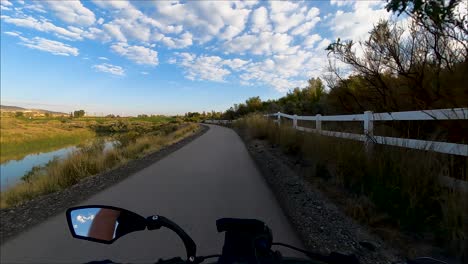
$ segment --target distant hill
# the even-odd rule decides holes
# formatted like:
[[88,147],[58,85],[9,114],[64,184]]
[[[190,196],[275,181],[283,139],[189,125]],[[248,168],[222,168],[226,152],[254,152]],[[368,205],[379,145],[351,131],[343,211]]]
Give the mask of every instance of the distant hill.
[[61,112],[57,112],[48,110],[40,109],[28,109],[20,107],[14,106],[12,106],[0,105],[0,110],[3,112],[34,112],[38,113],[43,114],[47,113],[53,115],[69,115],[69,114]]
[[13,106],[0,105],[0,109],[4,111],[23,111],[28,109],[26,109],[21,107]]

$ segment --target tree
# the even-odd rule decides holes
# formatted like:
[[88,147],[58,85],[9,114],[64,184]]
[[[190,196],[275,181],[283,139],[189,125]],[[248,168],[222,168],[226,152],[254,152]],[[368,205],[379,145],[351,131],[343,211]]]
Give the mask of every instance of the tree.
[[395,12],[399,14],[405,13],[422,22],[427,23],[428,20],[432,21],[435,25],[451,24],[466,30],[466,16],[457,16],[457,8],[463,0],[432,0],[428,1],[420,0],[387,0],[386,10],[389,11]]
[[256,96],[258,97],[252,97],[246,100],[246,107],[248,112],[252,112],[259,111],[262,109],[262,102],[260,98],[260,97]]
[[24,113],[19,111],[17,112],[15,112],[15,117],[24,117]]
[[73,117],[78,118],[83,117],[85,115],[85,111],[83,110],[77,110],[73,112]]
[[[440,42],[441,36],[428,33],[427,29],[414,21],[406,28],[399,25],[395,22],[381,21],[371,31],[368,40],[358,43],[361,52],[357,53],[354,41],[342,41],[338,40],[330,45],[327,49],[333,57],[350,66],[354,72],[362,78],[360,81],[362,85],[367,87],[368,98],[372,104],[367,110],[384,111],[412,110],[434,108],[440,102],[454,101],[453,91],[461,88],[450,86],[444,78],[444,72],[449,72],[452,76],[460,63],[466,63],[466,54],[461,55],[459,46],[448,45],[448,40]],[[342,87],[351,84],[339,77],[339,84],[334,87]],[[355,97],[356,104],[363,104],[357,100],[356,93],[351,93],[353,89],[347,88],[348,94]],[[456,107],[457,103],[453,103],[447,107]],[[337,77],[336,69],[332,69]]]

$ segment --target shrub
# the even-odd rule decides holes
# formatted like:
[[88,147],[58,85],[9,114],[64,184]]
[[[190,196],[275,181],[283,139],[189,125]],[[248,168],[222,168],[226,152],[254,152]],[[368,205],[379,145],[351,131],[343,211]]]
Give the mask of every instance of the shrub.
[[[278,144],[285,153],[292,154],[297,154],[311,163],[313,168],[305,178],[315,182],[319,178],[326,181],[325,185],[332,184],[346,191],[347,199],[355,199],[347,210],[355,216],[362,216],[361,221],[372,221],[369,212],[376,208],[375,217],[381,217],[382,213],[387,215],[389,221],[405,232],[421,235],[429,233],[436,237],[437,241],[457,254],[463,254],[467,252],[468,216],[467,197],[466,193],[460,193],[455,190],[448,190],[440,184],[439,176],[444,175],[447,166],[452,166],[447,155],[432,152],[378,145],[374,146],[371,153],[366,152],[366,148],[362,142],[323,136],[311,133],[303,133],[284,125],[280,126],[259,115],[245,117],[237,122],[237,126],[245,128],[252,138],[265,139],[274,144]],[[367,203],[359,204],[363,199]]]

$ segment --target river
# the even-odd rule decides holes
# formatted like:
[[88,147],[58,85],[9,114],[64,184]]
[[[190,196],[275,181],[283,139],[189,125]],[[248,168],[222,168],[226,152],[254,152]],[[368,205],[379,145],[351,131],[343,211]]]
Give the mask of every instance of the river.
[[[35,166],[42,166],[47,164],[47,163],[55,158],[65,158],[70,153],[78,149],[78,146],[70,146],[68,147],[62,148],[54,151],[48,152],[31,154],[26,156],[20,160],[11,160],[4,163],[0,165],[0,173],[1,185],[0,191],[3,191],[16,184],[21,182],[21,177],[31,170]],[[112,149],[117,141],[109,141],[105,143],[104,152]]]

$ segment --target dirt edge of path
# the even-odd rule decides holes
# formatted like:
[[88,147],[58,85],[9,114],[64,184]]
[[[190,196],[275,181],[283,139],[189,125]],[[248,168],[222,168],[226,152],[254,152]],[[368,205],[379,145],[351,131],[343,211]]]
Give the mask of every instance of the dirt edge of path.
[[160,160],[183,147],[208,131],[209,127],[205,125],[200,125],[200,129],[196,133],[185,138],[178,142],[138,159],[132,160],[123,165],[108,171],[83,179],[79,183],[61,191],[36,198],[25,203],[11,208],[0,209],[0,244],[4,243],[20,233],[25,231],[53,216],[65,211],[66,209],[83,201],[95,194],[117,183]]
[[328,254],[333,251],[348,254],[355,254],[361,263],[401,263],[405,259],[398,250],[392,248],[366,228],[347,216],[329,199],[319,190],[310,184],[302,177],[298,175],[288,162],[287,158],[281,152],[278,147],[273,146],[265,141],[252,139],[247,136],[244,130],[234,129],[244,142],[248,151],[275,195],[288,218],[297,231],[303,243],[308,250]]

